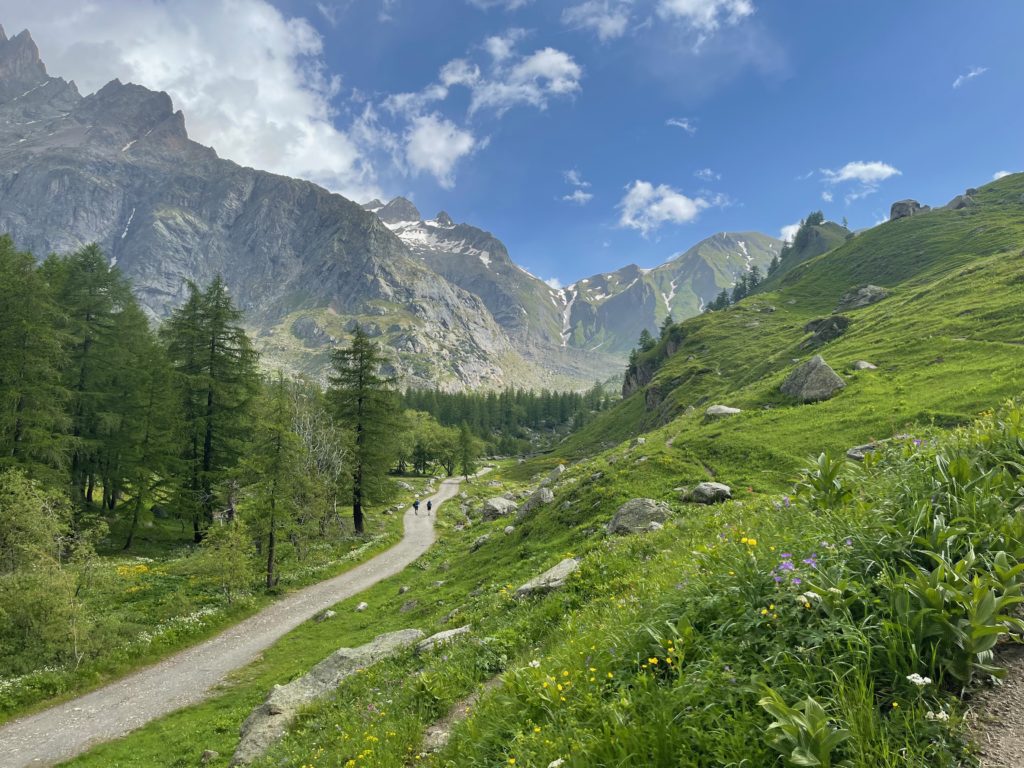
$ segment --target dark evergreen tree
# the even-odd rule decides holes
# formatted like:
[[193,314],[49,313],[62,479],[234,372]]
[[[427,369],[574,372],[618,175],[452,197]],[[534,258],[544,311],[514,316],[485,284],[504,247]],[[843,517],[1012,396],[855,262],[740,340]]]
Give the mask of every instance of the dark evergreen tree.
[[396,448],[396,418],[399,411],[397,395],[393,390],[393,380],[381,374],[381,368],[386,360],[379,347],[357,326],[348,347],[335,350],[332,357],[331,396],[338,420],[354,432],[353,451],[351,463],[351,478],[353,523],[357,533],[364,532],[364,505],[381,498],[385,490],[384,480],[388,469],[392,464]]
[[646,328],[641,331],[638,343],[639,352],[645,352],[653,349],[656,344],[656,342],[651,333]]
[[768,268],[768,275],[770,276],[774,274],[778,269],[780,265],[780,259],[778,255],[773,255],[773,256]]
[[660,338],[664,338],[674,323],[674,321],[671,313],[669,313],[664,319],[660,327]]
[[459,437],[459,465],[460,471],[464,477],[468,479],[470,475],[476,471],[476,461],[479,455],[479,447],[478,442],[471,431],[467,423],[463,422],[460,428]]

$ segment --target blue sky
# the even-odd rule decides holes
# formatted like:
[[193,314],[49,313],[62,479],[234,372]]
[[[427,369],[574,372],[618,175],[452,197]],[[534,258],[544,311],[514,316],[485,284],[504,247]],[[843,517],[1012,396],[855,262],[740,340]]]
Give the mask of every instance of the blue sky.
[[[86,10],[62,0],[12,0],[11,18],[0,18],[9,33],[30,26],[52,73],[76,79],[87,91],[113,76],[168,90],[185,111],[191,134],[239,162],[308,177],[353,197],[407,195],[429,216],[441,209],[499,235],[516,261],[540,276],[567,282],[631,262],[651,267],[718,230],[758,230],[774,235],[813,209],[860,229],[885,219],[891,202],[909,196],[934,206],[1002,171],[1024,170],[1021,141],[1024,4],[1017,2],[834,2],[819,0],[236,0],[111,0]],[[79,16],[54,22],[54,9],[63,5]]]

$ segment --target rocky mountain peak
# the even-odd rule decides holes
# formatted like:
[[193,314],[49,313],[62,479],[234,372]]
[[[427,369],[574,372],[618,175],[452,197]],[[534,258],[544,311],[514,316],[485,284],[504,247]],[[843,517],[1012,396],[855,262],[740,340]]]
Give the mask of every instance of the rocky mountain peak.
[[123,83],[116,78],[83,100],[79,112],[84,121],[92,125],[96,135],[104,135],[120,149],[126,144],[146,138],[153,144],[183,147],[188,138],[182,112],[174,110],[172,100],[167,93],[154,91],[132,83]]
[[384,208],[385,204],[380,200],[375,198],[361,205],[364,210],[375,212],[383,208]]
[[409,200],[400,196],[393,199],[377,212],[378,217],[386,224],[394,224],[402,222],[416,222],[422,219],[420,212]]
[[48,78],[45,66],[40,58],[38,49],[29,32],[25,30],[9,39],[0,28],[0,104],[23,95],[26,90],[45,82]]
[[448,213],[442,210],[435,215],[435,220],[439,226],[444,227],[453,227],[454,223]]

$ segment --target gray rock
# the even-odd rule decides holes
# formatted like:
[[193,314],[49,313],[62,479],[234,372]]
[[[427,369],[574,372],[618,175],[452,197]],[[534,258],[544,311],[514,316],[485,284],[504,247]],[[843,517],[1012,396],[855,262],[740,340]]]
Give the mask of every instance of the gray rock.
[[638,498],[626,502],[616,512],[606,527],[606,531],[610,534],[627,534],[638,533],[649,529],[649,524],[653,522],[664,523],[671,511],[667,504],[652,499]]
[[963,195],[958,195],[951,200],[944,208],[947,210],[960,210],[972,206],[976,203],[970,194],[965,194]]
[[682,493],[683,500],[691,503],[708,504],[720,503],[732,498],[731,488],[727,485],[716,482],[701,482],[692,489],[686,490]]
[[714,419],[725,418],[742,412],[741,409],[719,404],[708,407],[705,411],[705,417],[708,419]]
[[218,751],[207,749],[202,754],[199,762],[203,765],[209,764],[211,762],[219,758],[220,754]]
[[786,395],[806,403],[824,400],[831,398],[846,386],[845,382],[824,360],[819,354],[795,369],[786,379],[779,389]]
[[364,602],[361,602],[353,609],[357,612],[364,612],[368,607],[368,603]]
[[553,482],[558,480],[567,470],[565,465],[559,464],[551,471],[549,475],[549,479]]
[[857,371],[866,370],[876,370],[877,366],[867,361],[862,360],[858,360],[853,363],[852,368]]
[[483,520],[494,520],[512,513],[516,512],[518,505],[512,500],[501,497],[494,497],[487,500],[484,504],[482,511]]
[[355,648],[342,648],[316,665],[305,675],[285,685],[275,686],[264,702],[251,713],[242,725],[240,742],[232,758],[231,765],[247,765],[263,755],[286,731],[300,709],[329,694],[347,677],[422,640],[425,634],[415,628],[379,635],[371,643]]
[[318,614],[314,617],[315,621],[319,623],[332,618],[336,616],[336,612],[330,609],[326,609]]
[[507,537],[507,535],[511,535],[515,530],[515,526],[511,525],[507,525],[503,530],[503,532]]
[[909,199],[898,201],[893,203],[890,211],[890,221],[894,221],[903,218],[911,217],[930,210],[930,206],[923,206],[915,200]]
[[632,446],[642,446],[646,444],[646,438],[642,437],[636,437],[632,442]]
[[470,625],[465,625],[460,627],[440,632],[433,635],[419,642],[416,646],[416,653],[422,653],[450,643],[455,639],[470,632]]
[[446,583],[446,581],[444,580],[439,580],[432,583],[432,587],[437,588],[443,587]]
[[418,605],[418,600],[408,600],[400,607],[399,612],[402,613],[406,613],[410,612],[415,609]]
[[408,483],[400,480],[395,483],[400,489],[411,492],[414,491],[414,487]]
[[517,515],[517,520],[525,519],[534,510],[542,506],[549,504],[554,501],[554,495],[550,488],[546,487],[540,487],[530,495]]
[[411,588],[407,585],[401,585],[398,591],[399,596],[406,593],[409,592]]
[[490,539],[490,534],[483,534],[476,539],[471,546],[471,552],[475,552],[485,545]]
[[652,521],[647,526],[648,530],[652,532],[662,530],[664,529],[664,525],[656,521]]
[[886,298],[890,294],[887,290],[879,286],[869,284],[865,284],[857,287],[849,291],[842,296],[837,306],[836,311],[841,311],[862,308],[878,302]]
[[834,340],[845,334],[851,322],[850,318],[842,315],[835,315],[810,321],[804,327],[804,332],[813,334],[800,345],[804,348],[818,346]]
[[519,587],[515,592],[515,596],[520,598],[536,594],[544,593],[558,589],[565,585],[567,578],[579,568],[579,562],[575,559],[568,557],[547,571]]

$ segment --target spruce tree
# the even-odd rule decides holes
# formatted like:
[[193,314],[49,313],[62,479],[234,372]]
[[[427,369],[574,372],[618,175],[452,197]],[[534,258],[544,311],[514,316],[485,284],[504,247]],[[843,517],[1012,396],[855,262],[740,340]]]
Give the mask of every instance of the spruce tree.
[[381,374],[381,369],[386,360],[381,350],[360,327],[355,327],[350,346],[333,351],[330,395],[339,421],[354,434],[351,470],[352,510],[354,528],[357,533],[364,533],[364,506],[383,497],[384,479],[395,452],[397,440],[404,437],[395,434],[398,399],[393,389],[393,380]]
[[464,477],[468,480],[469,476],[476,471],[476,463],[479,453],[479,443],[472,433],[467,423],[463,422],[460,428],[459,437],[459,462],[460,470]]

